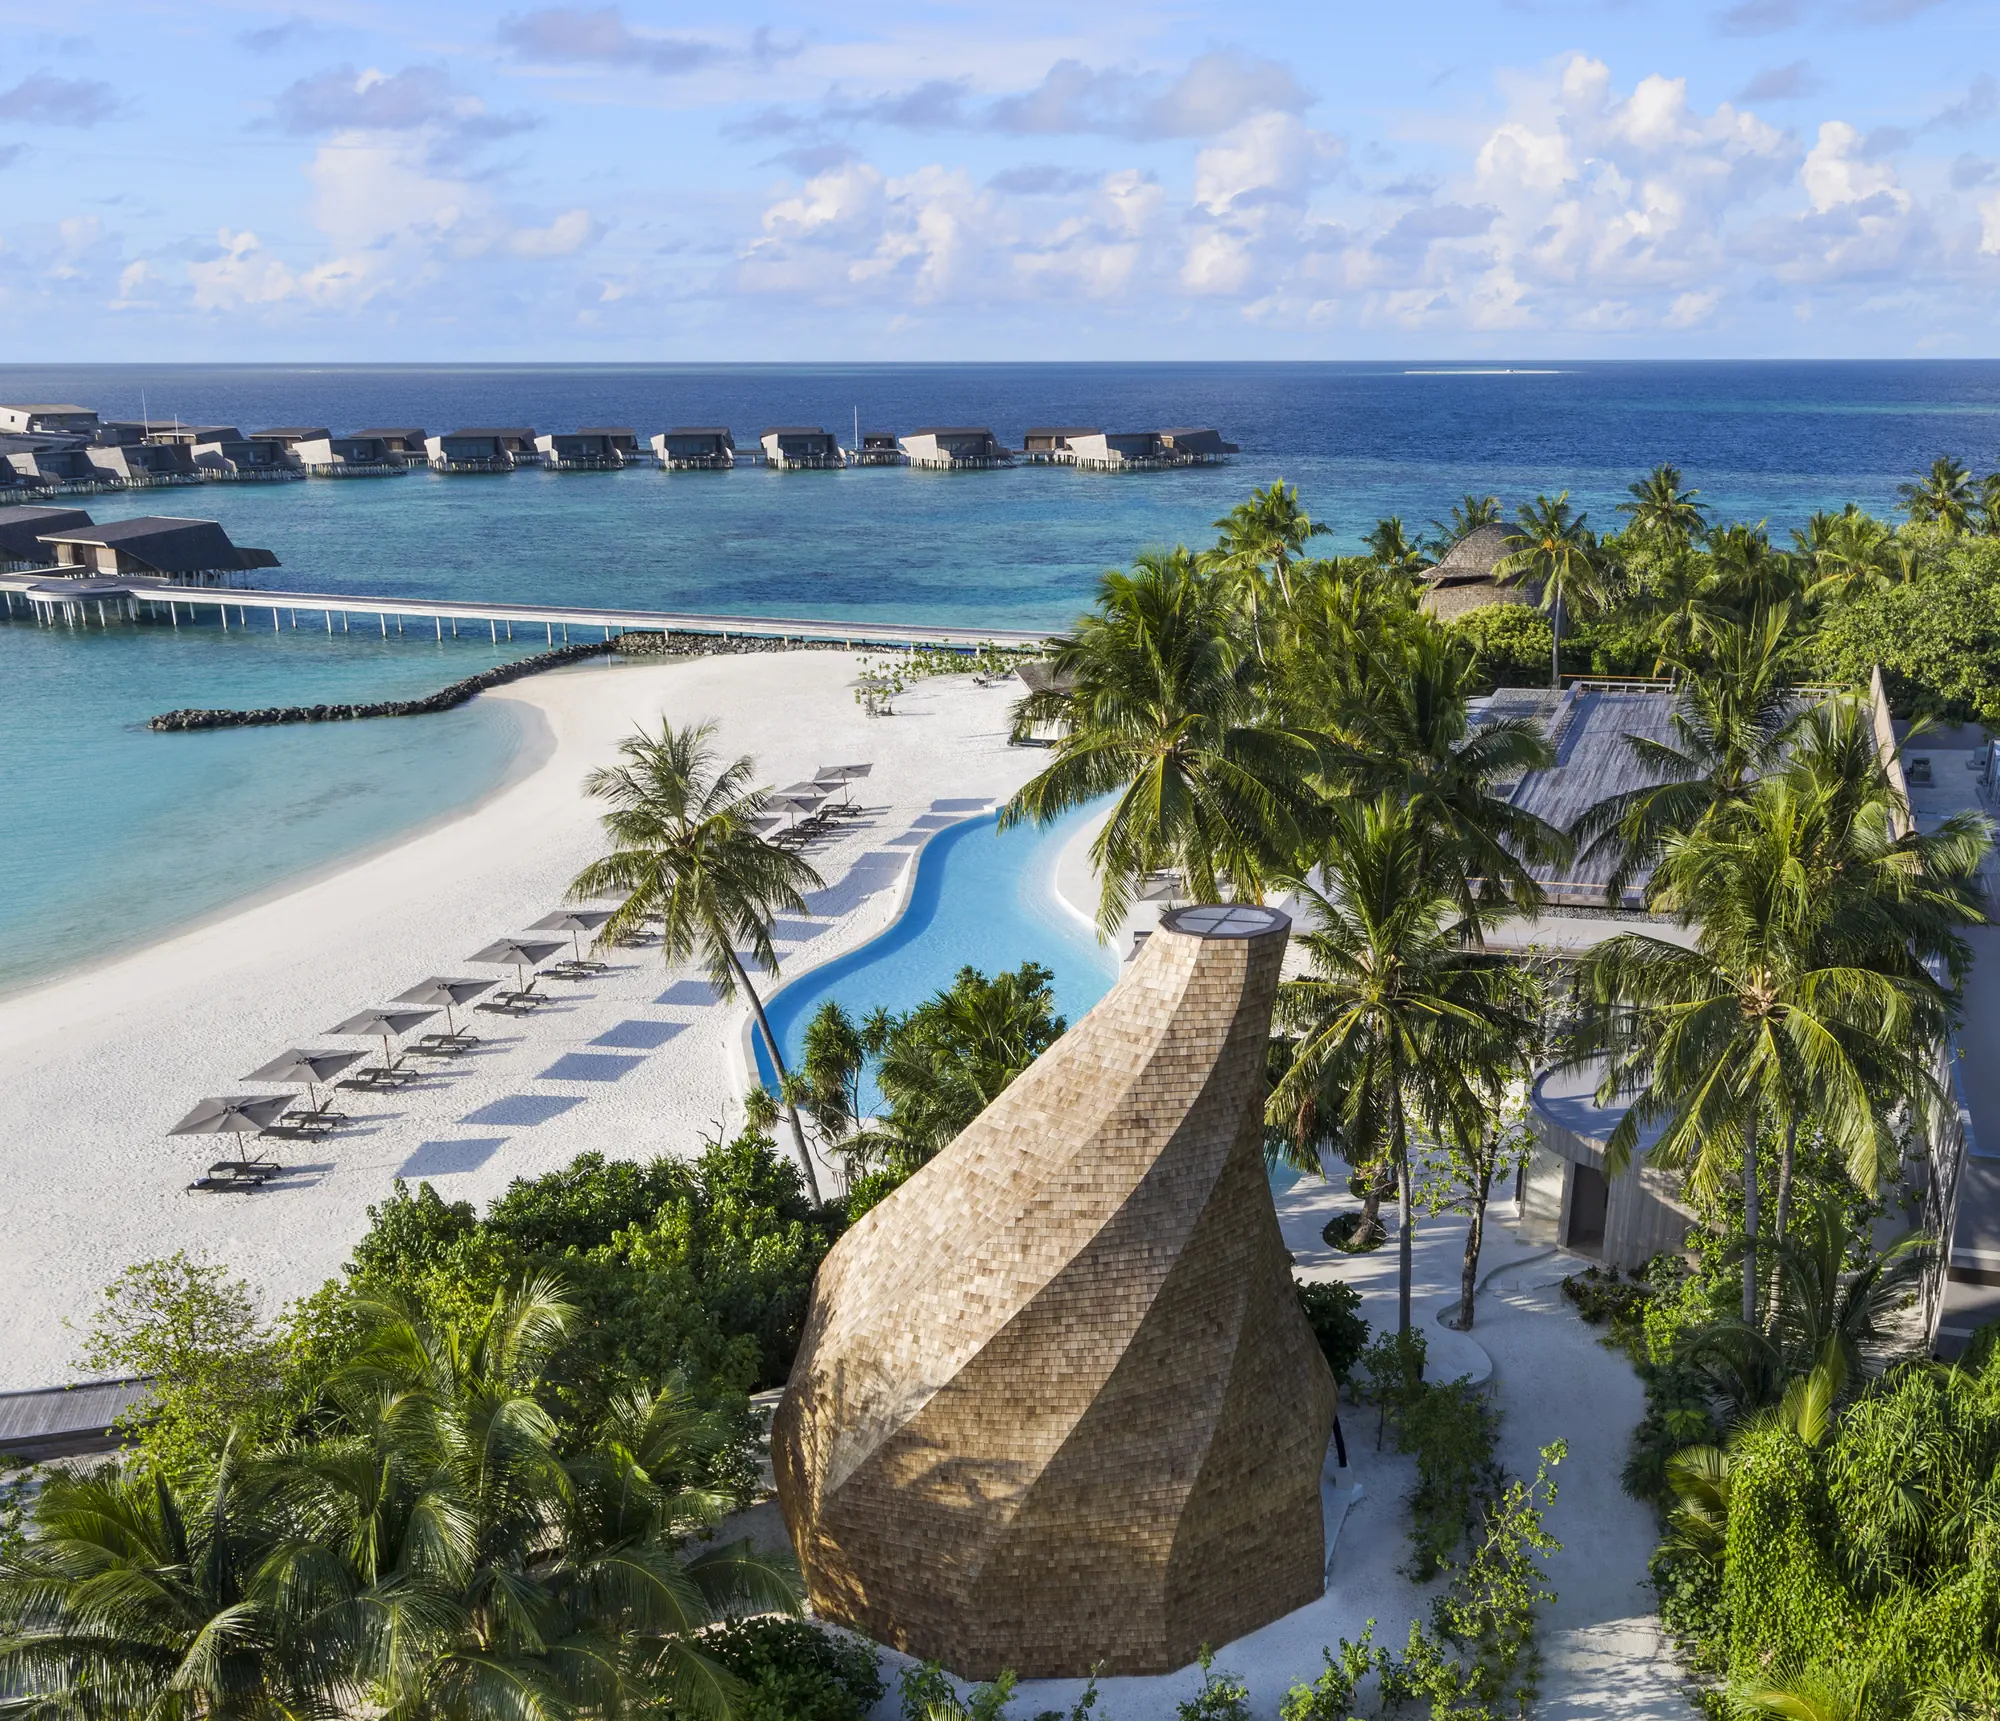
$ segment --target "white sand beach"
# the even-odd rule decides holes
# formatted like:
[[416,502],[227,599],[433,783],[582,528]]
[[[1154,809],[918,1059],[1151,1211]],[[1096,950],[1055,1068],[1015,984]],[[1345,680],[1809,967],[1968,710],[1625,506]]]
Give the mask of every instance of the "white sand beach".
[[740,1007],[661,999],[674,979],[655,948],[623,951],[602,981],[556,988],[564,1000],[526,1018],[471,1016],[485,1045],[410,1090],[340,1096],[364,1122],[325,1141],[281,1144],[292,1173],[256,1195],[190,1193],[189,1180],[233,1148],[224,1135],[168,1139],[167,1130],[201,1097],[258,1090],[243,1075],[291,1046],[380,1051],[379,1042],[330,1038],[326,1028],[433,975],[490,974],[465,958],[561,905],[568,881],[600,846],[581,780],[635,725],[717,719],[720,750],[754,755],[762,782],[783,786],[831,763],[873,762],[855,797],[871,810],[809,856],[827,884],[810,922],[786,922],[780,945],[787,976],[865,941],[893,918],[905,873],[925,834],[1013,792],[1043,757],[1006,744],[1009,693],[960,676],[920,681],[896,700],[896,716],[870,720],[853,700],[854,655],[817,651],[594,666],[556,672],[486,694],[532,708],[529,768],[471,812],[358,862],[124,957],[0,1001],[0,1060],[8,1074],[0,1204],[0,1390],[72,1379],[79,1338],[99,1289],[127,1263],[184,1249],[218,1260],[259,1287],[267,1313],[334,1273],[399,1174],[483,1205],[516,1177],[543,1174],[591,1148],[625,1158],[698,1151],[702,1134],[740,1125]]

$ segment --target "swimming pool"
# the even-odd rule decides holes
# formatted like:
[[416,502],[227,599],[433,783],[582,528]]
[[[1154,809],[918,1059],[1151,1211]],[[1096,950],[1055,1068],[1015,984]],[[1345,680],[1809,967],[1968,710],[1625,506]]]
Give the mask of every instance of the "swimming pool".
[[[771,999],[767,1011],[788,1063],[796,1068],[808,1019],[829,999],[858,1019],[879,1006],[903,1013],[951,984],[959,969],[969,964],[990,975],[1032,960],[1052,970],[1056,1009],[1073,1024],[1106,993],[1117,976],[1117,955],[1055,897],[1055,871],[1061,852],[1097,808],[1086,806],[1044,829],[1020,828],[1001,834],[993,813],[940,830],[922,849],[910,898],[898,922],[866,944],[802,976]],[[755,1046],[761,1080],[773,1079],[761,1038]]]

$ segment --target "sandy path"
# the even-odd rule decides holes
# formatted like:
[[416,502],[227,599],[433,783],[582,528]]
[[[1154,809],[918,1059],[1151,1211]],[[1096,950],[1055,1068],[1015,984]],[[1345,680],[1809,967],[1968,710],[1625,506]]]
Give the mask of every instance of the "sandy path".
[[785,926],[786,973],[850,949],[891,919],[914,847],[909,830],[941,800],[961,814],[1025,781],[1043,756],[1006,745],[1007,693],[958,677],[916,683],[890,719],[869,720],[851,698],[855,657],[814,651],[558,671],[485,696],[528,704],[547,726],[545,762],[462,817],[244,911],[0,1004],[0,1064],[7,1071],[0,1207],[0,1389],[66,1379],[96,1291],[126,1263],[183,1248],[205,1253],[253,1281],[271,1308],[333,1274],[397,1175],[430,1177],[447,1197],[488,1201],[513,1178],[558,1168],[589,1148],[631,1157],[698,1150],[700,1133],[736,1121],[729,1049],[739,1009],[659,1000],[670,982],[655,951],[626,952],[614,972],[531,1018],[471,1017],[488,1044],[434,1080],[396,1095],[343,1095],[367,1121],[325,1143],[283,1145],[296,1173],[255,1196],[190,1194],[187,1181],[228,1147],[223,1137],[166,1139],[165,1130],[201,1097],[250,1090],[241,1076],[290,1046],[363,1046],[326,1036],[326,1027],[433,974],[485,973],[464,958],[559,905],[568,879],[595,853],[599,834],[579,782],[637,722],[720,720],[720,747],[756,756],[762,780],[782,786],[830,763],[874,762],[857,798],[874,811],[810,858],[828,883],[813,921]]

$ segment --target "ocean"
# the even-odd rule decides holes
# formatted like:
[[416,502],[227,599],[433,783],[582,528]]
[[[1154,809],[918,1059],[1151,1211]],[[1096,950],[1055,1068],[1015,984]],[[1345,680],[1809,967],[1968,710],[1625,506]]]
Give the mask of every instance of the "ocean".
[[[1011,443],[1031,424],[1212,425],[1243,450],[1229,466],[1110,476],[1047,468],[952,474],[912,471],[554,474],[200,486],[83,499],[99,522],[158,511],[219,519],[238,542],[273,549],[287,587],[382,593],[1059,628],[1087,601],[1097,574],[1146,545],[1206,542],[1214,520],[1256,485],[1286,478],[1345,551],[1381,516],[1399,512],[1415,537],[1468,491],[1515,503],[1562,489],[1603,528],[1629,483],[1657,461],[1676,463],[1720,517],[1767,521],[1778,538],[1817,507],[1891,509],[1897,486],[1944,451],[1983,471],[2000,459],[2000,362],[1542,364],[1505,365],[182,367],[0,366],[0,401],[76,402],[104,415],[265,426],[632,426],[642,438],[673,423],[730,425],[742,444],[773,423],[900,431],[931,424],[986,424]],[[380,698],[427,690],[509,654],[485,642],[127,627],[54,632],[20,621],[0,627],[0,876],[0,990],[133,946],[470,803],[502,781],[524,738],[505,706],[487,700],[429,719],[165,736],[142,727],[158,709]]]

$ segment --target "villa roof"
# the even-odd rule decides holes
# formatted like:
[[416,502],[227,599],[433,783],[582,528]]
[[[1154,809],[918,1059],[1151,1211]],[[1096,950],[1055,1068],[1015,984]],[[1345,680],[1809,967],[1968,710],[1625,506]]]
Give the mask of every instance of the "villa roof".
[[572,434],[580,435],[592,435],[633,437],[637,434],[631,426],[623,427],[581,427]]
[[443,433],[446,440],[468,437],[509,437],[531,439],[537,434],[531,427],[471,427]]
[[26,413],[56,413],[77,415],[84,414],[96,416],[94,410],[73,404],[61,403],[18,403],[0,402],[0,409]]
[[690,427],[685,426],[672,428],[662,433],[668,436],[694,436],[733,437],[733,432],[726,427]]
[[785,436],[789,435],[826,436],[830,434],[822,426],[768,426],[761,434],[766,436],[775,435]]
[[1496,523],[1490,523],[1475,529],[1460,539],[1434,567],[1425,571],[1433,587],[1490,577],[1496,565],[1510,553],[1507,541],[1511,535],[1510,528]]
[[118,1417],[147,1397],[153,1382],[144,1376],[59,1387],[0,1393],[0,1452],[31,1461],[101,1450],[111,1444],[110,1426]]
[[1494,605],[1525,604],[1533,601],[1533,591],[1521,584],[1502,585],[1489,577],[1432,584],[1420,597],[1420,607],[1439,622],[1450,622],[1473,610]]
[[37,506],[11,506],[0,508],[0,559],[23,561],[48,561],[48,552],[40,541],[41,535],[48,532],[92,526],[91,516],[81,509]]
[[988,427],[936,426],[919,426],[910,434],[919,435],[946,436],[981,436],[992,437],[994,432]]
[[329,439],[332,431],[325,427],[278,427],[254,431],[250,434],[253,439],[287,440],[296,441]]
[[372,427],[352,431],[350,435],[356,437],[399,438],[423,440],[426,434],[422,427]]
[[1083,435],[1097,434],[1101,431],[1099,426],[1031,426],[1023,434],[1028,437],[1069,437]]
[[98,525],[63,527],[39,534],[41,542],[114,548],[162,574],[189,573],[279,565],[275,556],[267,550],[235,546],[218,522],[178,517],[145,516]]

